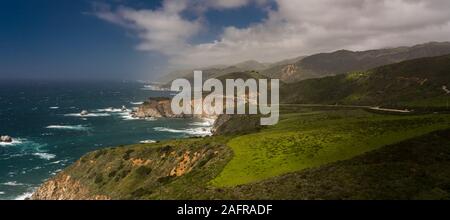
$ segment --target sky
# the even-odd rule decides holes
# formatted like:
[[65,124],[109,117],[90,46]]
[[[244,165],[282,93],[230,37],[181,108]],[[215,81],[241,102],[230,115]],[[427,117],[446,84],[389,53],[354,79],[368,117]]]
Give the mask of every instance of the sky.
[[341,49],[360,50],[412,45],[432,41],[450,41],[450,1],[446,0],[247,0],[109,0],[1,0],[0,5],[0,78],[51,78],[74,79],[80,78],[117,79],[154,79],[159,75],[178,69],[200,68],[220,64],[232,64],[248,60],[256,60],[262,62],[273,62],[285,59],[322,52],[328,52]]

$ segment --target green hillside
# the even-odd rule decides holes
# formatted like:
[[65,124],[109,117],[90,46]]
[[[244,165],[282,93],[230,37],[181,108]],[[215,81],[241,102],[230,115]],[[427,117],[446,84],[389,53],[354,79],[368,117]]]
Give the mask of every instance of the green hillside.
[[364,71],[381,66],[419,58],[438,56],[450,54],[450,42],[432,42],[409,47],[402,47],[363,51],[357,51],[341,50],[329,53],[323,53],[311,55],[289,64],[275,65],[261,71],[261,73],[273,78],[279,78],[286,82],[294,82],[306,79],[337,75],[355,71]]
[[379,115],[366,112],[362,110],[324,110],[322,111],[309,111],[302,113],[284,111],[280,121],[276,126],[271,126],[256,133],[239,136],[228,141],[228,146],[232,148],[234,156],[217,178],[211,182],[216,186],[233,186],[258,181],[285,173],[318,166],[339,160],[347,159],[363,153],[386,145],[395,143],[436,130],[450,128],[450,119],[446,116],[423,115],[419,116],[401,116]]
[[284,85],[281,89],[281,95],[283,103],[311,103],[334,104],[357,105],[388,106],[425,107],[446,107],[449,95],[442,87],[450,87],[450,55],[444,56],[416,59],[377,68],[368,71],[358,72],[354,72],[343,75],[307,80],[296,83]]

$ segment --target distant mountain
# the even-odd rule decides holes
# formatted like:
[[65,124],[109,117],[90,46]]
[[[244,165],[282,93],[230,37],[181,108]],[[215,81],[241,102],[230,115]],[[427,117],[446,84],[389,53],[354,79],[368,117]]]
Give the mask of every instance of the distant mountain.
[[362,71],[374,68],[380,66],[417,58],[438,56],[443,55],[450,54],[450,42],[445,42],[441,43],[433,42],[409,47],[403,47],[355,52],[346,50],[341,50],[330,53],[322,53],[309,56],[292,63],[278,65],[274,65],[260,72],[272,78],[279,78],[286,82],[293,82],[306,79],[323,77],[346,73],[352,71]]

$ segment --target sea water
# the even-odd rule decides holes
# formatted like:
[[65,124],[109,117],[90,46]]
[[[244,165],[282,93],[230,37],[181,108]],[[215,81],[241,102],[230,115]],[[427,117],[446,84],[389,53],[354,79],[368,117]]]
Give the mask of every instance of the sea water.
[[[195,119],[145,119],[141,120],[131,117],[130,110],[150,97],[170,97],[173,93],[166,91],[153,91],[146,89],[145,85],[137,82],[77,82],[47,81],[0,81],[0,135],[8,135],[14,138],[13,143],[0,143],[0,199],[23,199],[27,197],[42,183],[47,179],[53,176],[88,152],[107,147],[131,144],[148,143],[166,139],[208,135],[211,123]],[[83,110],[89,111],[87,115],[79,114]],[[126,106],[126,110],[122,110],[122,106]]]

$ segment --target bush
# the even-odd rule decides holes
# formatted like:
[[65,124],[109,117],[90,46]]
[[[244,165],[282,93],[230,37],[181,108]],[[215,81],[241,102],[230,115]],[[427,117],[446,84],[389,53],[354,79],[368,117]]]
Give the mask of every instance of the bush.
[[141,166],[135,170],[135,173],[140,176],[146,176],[150,174],[152,170],[151,168],[145,166]]

